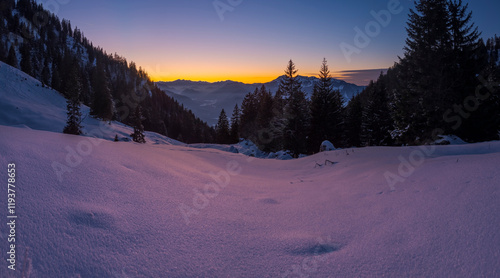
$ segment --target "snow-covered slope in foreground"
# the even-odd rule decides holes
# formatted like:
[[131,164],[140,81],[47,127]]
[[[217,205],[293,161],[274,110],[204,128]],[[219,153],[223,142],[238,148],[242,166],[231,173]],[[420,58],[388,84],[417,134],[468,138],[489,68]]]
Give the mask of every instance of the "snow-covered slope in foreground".
[[[5,187],[0,199],[1,214],[7,222],[7,163],[16,163],[16,215],[17,272],[7,269],[7,224],[0,227],[1,252],[0,277],[20,277],[22,264],[32,277],[500,277],[500,142],[458,146],[439,146],[434,150],[425,152],[425,160],[410,172],[399,160],[416,162],[420,148],[368,148],[347,152],[343,150],[324,153],[298,160],[284,161],[252,159],[241,154],[171,145],[144,145],[87,138],[21,128],[0,126],[0,177]],[[397,173],[401,169],[400,181],[391,189],[384,175],[387,171]],[[315,167],[316,163],[323,164],[328,160],[336,163]]]

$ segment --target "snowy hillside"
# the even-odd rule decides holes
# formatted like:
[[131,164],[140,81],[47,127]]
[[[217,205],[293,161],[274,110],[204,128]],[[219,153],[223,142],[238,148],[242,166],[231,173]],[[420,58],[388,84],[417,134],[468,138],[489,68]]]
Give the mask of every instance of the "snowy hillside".
[[[66,124],[66,100],[60,93],[52,89],[46,87],[42,87],[42,83],[28,75],[0,61],[0,125],[28,127],[26,128],[55,132],[61,132]],[[132,128],[118,122],[104,123],[89,116],[90,108],[83,105],[81,110],[84,118],[83,123],[85,136],[113,140],[117,134],[120,140],[131,140],[130,134],[134,132]],[[184,143],[147,131],[146,136],[148,143],[156,143],[180,145]]]
[[[252,92],[263,85],[274,94],[278,89],[283,76],[275,80],[265,83],[246,84],[239,82],[227,81],[211,83],[207,82],[197,82],[185,80],[179,80],[171,82],[158,82],[157,85],[169,95],[191,110],[199,117],[211,125],[215,125],[222,109],[231,112],[236,104],[241,105],[244,98],[247,93]],[[362,91],[366,87],[351,84],[341,80],[333,79],[333,88],[340,91],[347,102],[354,96]],[[319,79],[315,77],[310,77],[298,76],[298,80],[302,83],[302,88],[309,98],[312,94],[314,85]]]
[[[17,235],[18,271],[8,271],[6,259],[0,265],[0,277],[18,277],[24,269],[33,277],[498,277],[500,273],[500,223],[498,219],[500,215],[500,142],[461,146],[440,146],[418,167],[391,190],[383,174],[387,171],[397,173],[401,163],[398,157],[409,158],[417,148],[374,148],[358,149],[354,152],[336,151],[292,161],[262,160],[215,150],[196,150],[182,146],[154,145],[140,145],[122,142],[101,141],[88,152],[76,154],[80,162],[73,165],[68,150],[78,150],[85,138],[23,128],[0,126],[0,165],[15,163],[17,170]],[[4,247],[9,233],[5,224],[0,231]],[[5,194],[0,200],[0,207],[7,207]],[[315,167],[316,163],[324,164],[325,159],[336,163]],[[58,176],[61,165],[66,165],[67,171]],[[7,181],[6,170],[0,176]]]

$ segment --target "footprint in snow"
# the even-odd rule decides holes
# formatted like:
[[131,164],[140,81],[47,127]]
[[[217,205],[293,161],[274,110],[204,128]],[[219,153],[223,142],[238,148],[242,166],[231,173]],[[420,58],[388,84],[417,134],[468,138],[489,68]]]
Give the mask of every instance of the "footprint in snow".
[[343,245],[338,243],[320,244],[316,243],[312,244],[311,243],[307,243],[300,247],[289,250],[289,253],[293,255],[300,256],[317,256],[332,253],[338,251],[342,249]]
[[273,205],[280,204],[280,202],[274,199],[270,198],[265,198],[267,199],[261,199],[260,201],[261,203]]
[[74,223],[78,225],[82,225],[87,226],[94,228],[107,229],[113,226],[115,221],[113,216],[109,214],[102,212],[85,211],[81,210],[76,210],[71,212],[69,216],[69,220]]

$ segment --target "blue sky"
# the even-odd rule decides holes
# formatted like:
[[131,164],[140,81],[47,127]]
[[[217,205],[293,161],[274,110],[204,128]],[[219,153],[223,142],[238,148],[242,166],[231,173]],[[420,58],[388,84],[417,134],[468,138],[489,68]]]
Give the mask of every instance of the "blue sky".
[[[323,58],[327,58],[332,72],[375,69],[374,74],[378,75],[379,69],[390,67],[402,53],[406,36],[405,27],[409,10],[413,5],[413,1],[397,0],[372,1],[366,0],[336,1],[311,0],[307,1],[289,0],[191,0],[187,1],[157,0],[128,1],[124,0],[108,0],[104,1],[90,0],[39,0],[60,17],[71,20],[73,27],[78,26],[90,40],[110,53],[116,52],[146,69],[155,80],[169,80],[184,79],[214,81],[231,79],[246,82],[270,81],[282,73],[289,59],[293,59],[302,75],[313,75],[317,73]],[[500,1],[470,1],[470,7],[474,14],[474,20],[485,38],[493,36],[498,29],[498,12],[500,8]],[[342,52],[341,44],[355,46],[356,27],[363,30],[375,20],[371,12],[389,11],[388,4],[394,8],[387,26],[379,25],[379,29],[372,29],[374,34],[366,44],[348,57]],[[364,78],[353,77],[357,84],[367,82],[366,71],[362,71]]]

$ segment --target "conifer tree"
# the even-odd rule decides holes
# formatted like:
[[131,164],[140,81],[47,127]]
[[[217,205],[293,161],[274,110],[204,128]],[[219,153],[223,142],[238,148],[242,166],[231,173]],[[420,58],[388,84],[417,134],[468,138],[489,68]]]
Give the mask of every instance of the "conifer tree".
[[33,76],[33,67],[31,59],[31,47],[26,43],[25,43],[21,46],[20,50],[21,56],[21,60],[20,67],[21,65],[21,70],[27,74]]
[[257,99],[258,111],[256,120],[256,137],[257,137],[255,142],[260,149],[266,152],[269,152],[273,150],[273,141],[275,140],[275,136],[271,130],[274,114],[273,109],[273,102],[274,100],[271,92],[267,90],[263,84],[257,94]]
[[231,119],[231,124],[230,133],[231,143],[238,143],[240,138],[240,115],[241,113],[239,108],[237,104],[236,104],[234,108],[233,113]]
[[61,89],[61,76],[55,62],[53,62],[52,67],[52,69],[51,86],[54,90],[60,91]]
[[346,140],[347,146],[358,147],[362,146],[360,137],[362,130],[362,120],[363,110],[361,98],[361,95],[356,95],[349,103],[346,110],[346,128],[345,126],[346,134]]
[[65,134],[80,135],[82,134],[82,124],[81,126],[82,119],[82,115],[80,111],[81,79],[79,73],[78,67],[76,61],[75,61],[68,75],[69,80],[66,83],[64,90],[65,95],[68,97],[67,102],[67,124],[63,131]]
[[292,60],[290,60],[285,71],[285,76],[280,85],[280,90],[287,96],[285,110],[285,114],[286,124],[284,132],[284,146],[293,153],[296,158],[299,154],[303,154],[307,152],[307,142],[306,142],[309,125],[309,116],[308,103],[302,90],[300,81],[298,80],[297,75],[298,70],[296,70],[295,65]]
[[48,63],[48,59],[45,59],[44,64],[42,71],[42,83],[45,85],[50,86],[50,82],[51,76],[49,67]]
[[376,82],[371,82],[364,92],[366,95],[366,106],[363,110],[362,115],[362,133],[361,135],[362,145],[367,146],[372,146],[391,145],[391,139],[390,130],[392,130],[392,121],[388,101],[386,94],[387,89],[386,86],[386,77],[382,73]]
[[229,123],[226,112],[222,109],[220,114],[216,128],[216,140],[218,144],[229,144],[231,141],[229,127]]
[[243,101],[241,106],[240,129],[240,136],[250,140],[255,141],[257,131],[256,120],[258,113],[258,103],[257,99],[258,89],[256,89],[254,93],[248,93],[245,97]]
[[270,91],[266,89],[265,85],[262,85],[259,91],[256,96],[258,105],[258,111],[256,120],[257,122],[257,130],[267,129],[273,116],[273,97]]
[[144,132],[144,127],[142,123],[144,119],[142,112],[142,110],[141,105],[137,105],[133,116],[133,124],[134,132],[131,136],[134,142],[141,143],[141,144],[146,143]]
[[269,131],[269,135],[273,141],[267,144],[268,148],[272,151],[276,151],[283,150],[284,146],[284,133],[286,125],[286,115],[285,110],[286,102],[286,98],[283,92],[279,88],[273,98],[273,104],[272,108],[273,116],[270,125]]
[[[463,104],[464,100],[468,97],[476,94],[476,88],[482,85],[476,74],[484,75],[488,70],[488,61],[484,57],[488,53],[484,53],[483,43],[479,39],[480,33],[472,21],[472,12],[468,12],[468,4],[463,5],[462,0],[451,0],[449,3],[451,41],[452,45],[452,52],[449,72],[454,78],[452,83],[453,93],[452,98],[455,104]],[[464,119],[462,125],[453,132],[466,141],[473,142],[487,140],[493,140],[497,138],[497,134],[498,120],[495,116],[496,112],[500,107],[494,97],[482,102],[479,108]]]
[[313,93],[311,97],[310,109],[311,113],[311,125],[309,139],[309,152],[317,152],[322,141],[327,140],[332,141],[335,146],[340,146],[342,142],[342,138],[343,132],[342,128],[343,122],[343,100],[340,92],[332,89],[332,80],[326,59],[324,59],[320,70],[319,78],[319,82],[314,85]]
[[[7,49],[5,47],[4,41],[0,40],[0,61],[6,62],[7,61],[8,53]],[[3,33],[1,28],[0,26],[0,39],[3,35],[1,34]],[[1,26],[1,22],[0,25]]]
[[19,68],[19,65],[15,50],[14,45],[10,45],[12,46],[10,47],[7,59],[7,64],[8,64],[13,67],[18,68]]
[[399,121],[398,128],[410,142],[418,142],[426,137],[430,137],[433,129],[442,127],[442,118],[451,89],[449,79],[445,74],[448,67],[450,48],[449,17],[446,0],[422,0],[416,4],[415,10],[411,10],[407,30],[408,35],[405,48],[405,55],[400,62],[401,66],[400,79],[405,81],[403,87],[397,89],[396,106],[403,116]]

